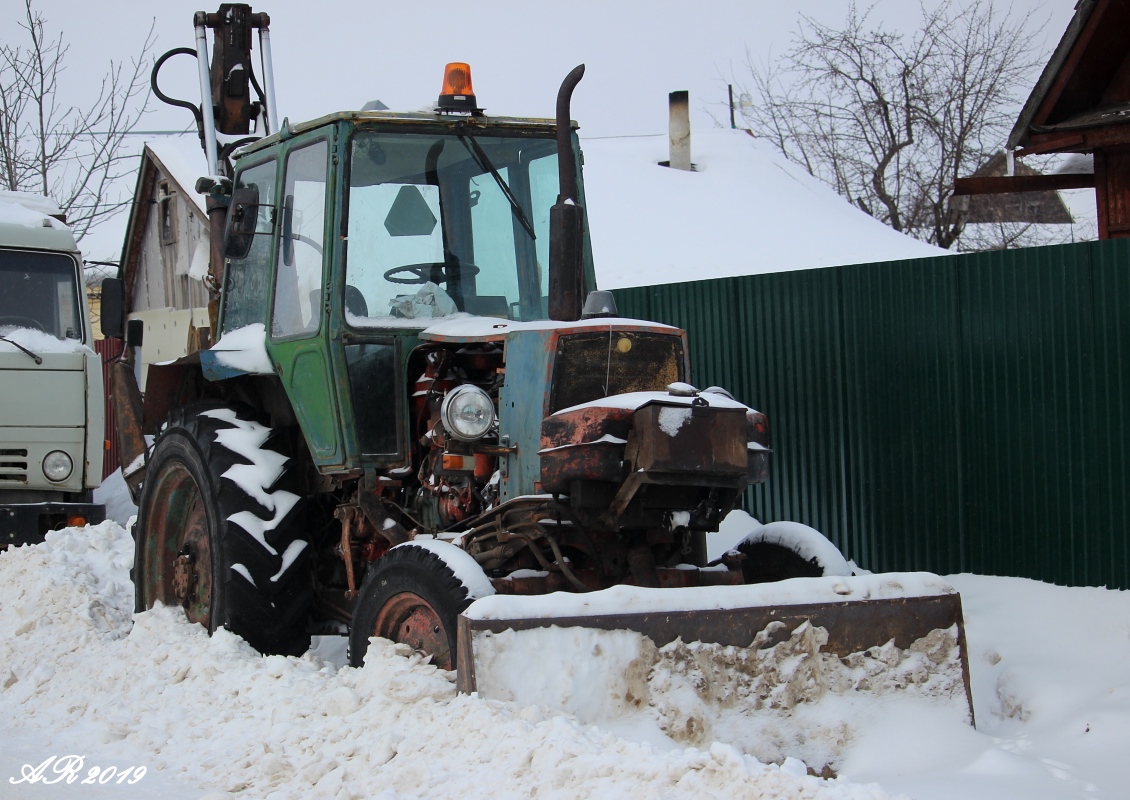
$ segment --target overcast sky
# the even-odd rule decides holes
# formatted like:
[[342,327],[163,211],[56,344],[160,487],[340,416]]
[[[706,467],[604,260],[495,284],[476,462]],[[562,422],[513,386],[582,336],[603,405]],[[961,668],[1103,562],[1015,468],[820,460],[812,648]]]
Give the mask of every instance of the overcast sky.
[[[469,61],[478,100],[489,114],[553,116],[558,85],[572,67],[585,62],[587,73],[574,94],[573,113],[585,137],[662,133],[666,128],[666,95],[672,90],[690,90],[694,127],[726,119],[726,85],[737,73],[739,81],[747,52],[761,61],[787,49],[800,10],[828,24],[843,21],[846,0],[723,0],[626,2],[583,0],[555,3],[508,0],[393,2],[271,0],[251,7],[269,13],[280,117],[305,120],[379,99],[394,110],[413,110],[435,102],[446,61]],[[47,21],[49,33],[62,33],[70,47],[66,88],[80,105],[83,92],[93,91],[110,58],[129,58],[139,53],[150,24],[155,24],[154,56],[176,47],[194,47],[192,12],[217,9],[192,0],[34,0]],[[1044,28],[1045,51],[1055,46],[1073,12],[1075,0],[1019,0],[995,5],[1021,14],[1030,11]],[[180,55],[162,71],[162,89],[198,103],[194,59]],[[894,28],[912,28],[920,13],[914,0],[879,0],[872,14]],[[147,129],[180,128],[192,122],[189,113],[153,102],[154,111],[142,125]],[[22,41],[15,22],[23,16],[23,0],[1,0],[4,42]],[[99,235],[97,259],[108,255]]]

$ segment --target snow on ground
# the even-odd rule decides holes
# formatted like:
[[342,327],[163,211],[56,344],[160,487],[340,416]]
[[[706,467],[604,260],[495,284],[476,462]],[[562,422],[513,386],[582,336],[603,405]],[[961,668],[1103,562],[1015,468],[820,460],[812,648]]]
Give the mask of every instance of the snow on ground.
[[[51,534],[45,544],[0,553],[0,720],[0,796],[7,798],[77,797],[258,798],[401,798],[440,795],[475,797],[616,797],[883,798],[901,793],[925,800],[960,797],[981,800],[1125,797],[1122,761],[1130,732],[1130,592],[1056,587],[1025,580],[962,575],[949,577],[965,603],[978,730],[965,725],[946,707],[892,707],[858,696],[854,738],[843,747],[839,778],[824,780],[804,775],[804,764],[787,757],[780,766],[763,764],[731,744],[741,732],[716,723],[715,741],[693,748],[643,737],[629,724],[584,725],[574,716],[542,708],[456,695],[450,677],[398,646],[375,644],[363,669],[352,669],[310,653],[301,658],[263,657],[223,630],[210,638],[170,608],[132,615],[131,540],[122,527],[110,522]],[[133,786],[17,785],[22,769],[70,754],[84,756],[80,780],[94,767],[147,767],[147,774]],[[558,669],[552,649],[524,669]]]
[[[137,616],[131,624],[132,592],[126,577],[132,544],[122,528],[110,523],[52,534],[46,544],[0,554],[0,580],[6,600],[0,608],[0,705],[3,717],[50,744],[43,756],[82,752],[89,766],[147,766],[150,772],[184,783],[183,797],[340,798],[344,797],[489,796],[501,798],[603,796],[759,796],[773,798],[881,798],[887,795],[876,787],[836,785],[763,764],[726,745],[669,753],[586,726],[565,715],[456,695],[450,675],[426,664],[401,645],[371,646],[364,669],[339,668],[310,655],[303,658],[259,657],[241,640],[223,631],[210,638],[175,610],[160,608]],[[19,777],[21,767],[2,749],[8,777]]]
[[770,146],[740,130],[714,129],[693,132],[691,157],[698,171],[688,172],[658,166],[669,157],[667,135],[581,140],[585,159],[585,187],[598,285],[605,289],[943,255],[947,252],[903,235],[851,205],[824,184],[774,152]]

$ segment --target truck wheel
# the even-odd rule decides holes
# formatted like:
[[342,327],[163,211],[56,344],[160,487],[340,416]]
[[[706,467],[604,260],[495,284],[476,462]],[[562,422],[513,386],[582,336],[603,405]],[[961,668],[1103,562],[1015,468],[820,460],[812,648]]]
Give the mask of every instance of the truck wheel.
[[774,522],[762,526],[749,534],[736,548],[746,558],[742,563],[743,576],[746,584],[770,582],[801,577],[848,576],[853,574],[846,560],[835,545],[815,529],[795,522]]
[[432,663],[447,671],[456,667],[457,617],[472,601],[469,590],[455,575],[444,559],[429,549],[408,544],[392,548],[367,575],[360,590],[350,631],[350,664],[356,668],[363,665],[370,638],[375,636],[407,644],[420,653],[432,656]]
[[150,459],[139,504],[134,573],[137,612],[159,603],[183,607],[189,620],[205,626],[210,633],[224,626],[265,654],[301,655],[310,646],[306,615],[313,596],[308,576],[309,553],[300,522],[300,496],[279,488],[288,476],[285,468],[290,460],[280,449],[281,441],[250,407],[203,404],[173,410],[157,437]]

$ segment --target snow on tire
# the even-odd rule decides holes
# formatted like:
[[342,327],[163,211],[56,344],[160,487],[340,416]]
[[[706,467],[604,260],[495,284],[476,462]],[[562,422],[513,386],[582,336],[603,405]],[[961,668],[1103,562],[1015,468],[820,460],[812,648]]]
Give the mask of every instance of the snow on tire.
[[746,556],[742,566],[746,583],[761,583],[798,577],[851,576],[853,572],[849,564],[837,547],[819,532],[808,526],[796,522],[780,521],[760,526],[751,532],[734,548]]
[[308,649],[307,614],[313,596],[308,574],[309,549],[301,525],[302,497],[283,488],[291,476],[281,436],[266,425],[263,417],[247,406],[207,403],[173,410],[153,446],[139,508],[134,577],[139,612],[158,602],[185,607],[187,617],[212,631],[225,626],[263,653],[297,655]]

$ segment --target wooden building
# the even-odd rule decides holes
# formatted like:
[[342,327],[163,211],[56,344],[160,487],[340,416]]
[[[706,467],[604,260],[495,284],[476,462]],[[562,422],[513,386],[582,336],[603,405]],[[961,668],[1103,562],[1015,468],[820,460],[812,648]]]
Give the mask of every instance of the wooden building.
[[1019,158],[1034,154],[1073,153],[1094,154],[1094,172],[1041,175],[1014,174],[1003,177],[970,177],[956,181],[955,196],[1076,188],[1095,188],[1096,194],[1099,239],[1130,237],[1130,40],[1125,33],[1130,29],[1130,3],[1126,0],[1078,0],[1076,12],[1025,105],[1010,136],[1007,147]]
[[121,277],[125,280],[127,313],[130,319],[141,319],[146,324],[138,377],[143,387],[148,364],[177,358],[189,353],[189,337],[202,330],[206,336],[208,292],[204,282],[208,271],[209,231],[203,196],[194,191],[196,178],[204,172],[204,157],[195,140],[147,143],[143,150],[121,258]]

